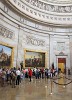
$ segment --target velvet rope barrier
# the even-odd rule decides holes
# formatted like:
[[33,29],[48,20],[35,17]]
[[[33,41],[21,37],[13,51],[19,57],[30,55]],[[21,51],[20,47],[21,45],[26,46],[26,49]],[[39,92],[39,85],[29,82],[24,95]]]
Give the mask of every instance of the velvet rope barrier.
[[71,80],[72,80],[72,79],[70,79],[65,76],[66,79]]
[[57,78],[51,78],[54,80],[60,79],[64,77],[59,77]]
[[[70,79],[66,77],[62,77],[54,79],[52,77],[52,79],[55,84],[62,85],[67,85],[71,83],[72,83],[72,79]],[[70,82],[62,84],[55,82],[54,80],[60,79],[63,78],[70,80]]]
[[56,84],[61,85],[67,85],[71,83],[72,83],[72,81],[68,82],[70,83],[61,84],[54,81],[52,81]]

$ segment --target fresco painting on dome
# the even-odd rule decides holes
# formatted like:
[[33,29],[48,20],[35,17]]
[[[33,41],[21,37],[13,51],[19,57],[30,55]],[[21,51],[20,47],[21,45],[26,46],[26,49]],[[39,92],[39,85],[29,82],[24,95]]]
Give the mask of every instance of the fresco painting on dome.
[[30,51],[26,51],[25,58],[25,67],[45,67],[45,53],[40,52],[36,52],[32,51],[34,52]]
[[11,64],[11,60],[12,48],[2,45],[0,45],[0,67],[9,67]]

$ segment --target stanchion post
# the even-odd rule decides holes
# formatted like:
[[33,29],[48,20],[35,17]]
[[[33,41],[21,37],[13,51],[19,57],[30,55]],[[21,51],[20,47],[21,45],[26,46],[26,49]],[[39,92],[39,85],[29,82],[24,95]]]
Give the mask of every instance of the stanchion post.
[[51,77],[51,94],[50,92],[51,96],[53,93],[52,92],[52,88],[53,82]]
[[[65,76],[63,76],[64,83],[65,85],[65,80]],[[65,86],[64,84],[63,88],[65,88]]]

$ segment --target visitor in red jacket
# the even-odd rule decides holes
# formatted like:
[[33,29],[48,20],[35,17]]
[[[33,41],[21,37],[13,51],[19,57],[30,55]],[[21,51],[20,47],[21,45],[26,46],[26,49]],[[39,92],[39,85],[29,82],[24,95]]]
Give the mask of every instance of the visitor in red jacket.
[[32,72],[31,68],[29,71],[29,75],[30,81],[31,83]]

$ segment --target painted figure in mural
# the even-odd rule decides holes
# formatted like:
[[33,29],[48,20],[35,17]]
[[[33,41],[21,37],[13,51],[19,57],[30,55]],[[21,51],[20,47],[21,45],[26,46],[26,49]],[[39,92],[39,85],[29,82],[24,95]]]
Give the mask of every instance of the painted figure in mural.
[[8,47],[9,46],[0,45],[0,66],[4,67],[8,66],[7,67],[11,66],[11,62],[12,52],[12,48]]

